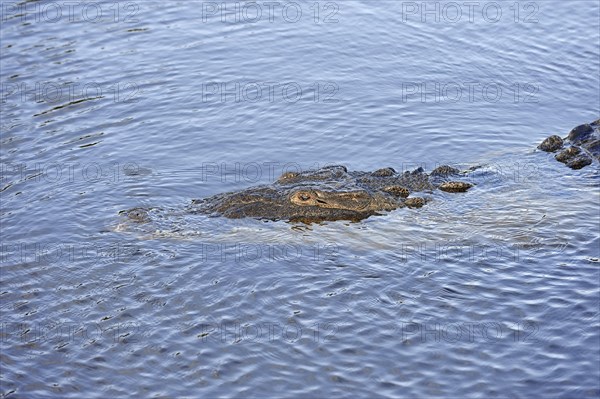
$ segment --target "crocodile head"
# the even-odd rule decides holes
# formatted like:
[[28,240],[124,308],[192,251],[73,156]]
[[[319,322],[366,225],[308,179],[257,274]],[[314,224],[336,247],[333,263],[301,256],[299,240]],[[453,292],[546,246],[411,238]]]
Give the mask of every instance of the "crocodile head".
[[193,202],[192,212],[198,212],[233,218],[241,218],[250,217],[262,219],[295,221],[360,220],[384,211],[390,211],[403,206],[413,207],[422,206],[422,203],[408,197],[411,193],[430,190],[434,188],[429,180],[429,176],[420,169],[410,172],[398,173],[391,168],[380,169],[374,172],[350,172],[343,166],[328,166],[323,168],[301,172],[286,172],[272,184],[254,187],[235,192],[224,193]]

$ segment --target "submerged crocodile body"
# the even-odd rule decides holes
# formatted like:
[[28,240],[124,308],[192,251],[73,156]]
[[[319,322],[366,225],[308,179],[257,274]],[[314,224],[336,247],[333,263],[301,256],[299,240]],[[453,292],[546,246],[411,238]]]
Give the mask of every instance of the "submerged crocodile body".
[[[474,184],[454,179],[464,177],[469,171],[462,172],[450,166],[440,166],[428,174],[421,168],[399,174],[390,167],[370,172],[349,171],[343,166],[329,166],[299,173],[293,172],[284,173],[274,184],[253,187],[239,191],[220,194],[205,199],[193,200],[187,211],[191,213],[196,213],[233,218],[243,218],[248,217],[261,219],[312,222],[342,220],[358,221],[370,216],[404,207],[419,208],[427,203],[428,199],[420,195],[438,189],[448,192],[465,192]],[[570,131],[565,139],[554,134],[543,141],[537,148],[547,152],[558,152],[554,158],[574,169],[580,169],[600,160],[600,120],[591,123],[578,126]],[[150,221],[147,210],[142,208],[136,208],[123,212],[133,221],[144,223]]]
[[410,195],[417,192],[429,192],[437,188],[449,192],[465,192],[473,185],[467,182],[449,180],[449,176],[456,176],[461,173],[456,169],[448,166],[437,167],[431,174],[425,173],[422,168],[398,174],[392,167],[369,172],[348,171],[345,166],[329,166],[318,169],[299,173],[293,172],[284,173],[274,184],[245,189],[241,191],[221,194],[206,199],[194,200],[190,210],[194,212],[237,218],[251,217],[263,219],[311,222],[338,220],[360,220],[384,211],[389,211],[403,207],[417,208],[422,206],[428,201],[423,197]]
[[583,124],[572,129],[564,139],[557,135],[548,136],[537,148],[547,152],[556,152],[560,150],[555,156],[555,159],[573,169],[580,169],[592,164],[594,158],[600,161],[600,119],[588,124]]

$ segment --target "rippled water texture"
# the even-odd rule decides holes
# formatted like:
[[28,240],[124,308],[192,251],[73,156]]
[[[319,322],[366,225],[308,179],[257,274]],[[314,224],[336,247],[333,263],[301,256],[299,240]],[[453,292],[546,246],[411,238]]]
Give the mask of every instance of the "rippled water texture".
[[[478,3],[474,9],[455,3],[376,1],[248,3],[217,3],[194,1],[97,3],[3,2],[1,33],[1,289],[1,393],[7,397],[413,397],[596,397],[600,396],[599,164],[573,172],[534,147],[549,134],[565,135],[574,126],[600,118],[600,4],[596,1],[558,1]],[[474,188],[465,194],[433,193],[433,201],[422,209],[401,209],[357,223],[337,222],[310,225],[216,218],[184,212],[191,200],[272,181],[285,170],[306,169],[331,163],[344,164],[354,171],[392,166],[399,171],[422,166],[428,171],[440,163],[486,166],[473,178]],[[118,212],[135,207],[151,208],[149,223],[133,223]]]

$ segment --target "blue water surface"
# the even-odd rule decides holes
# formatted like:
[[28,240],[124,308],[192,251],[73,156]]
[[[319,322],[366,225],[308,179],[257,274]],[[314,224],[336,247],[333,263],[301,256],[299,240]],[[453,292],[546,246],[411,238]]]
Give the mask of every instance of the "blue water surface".
[[[572,127],[600,118],[600,2],[587,0],[520,2],[419,2],[385,1],[204,2],[195,1],[3,2],[0,36],[1,127],[1,394],[7,397],[594,397],[600,396],[600,200],[598,164],[574,172],[534,148],[549,134],[566,135]],[[421,210],[403,209],[355,223],[341,221],[310,225],[204,217],[184,212],[191,199],[270,182],[287,170],[303,170],[335,163],[360,171],[390,166],[399,171],[448,163],[465,167],[485,164],[468,194],[434,194],[434,200]],[[132,223],[119,212],[136,207],[152,208],[151,223]]]

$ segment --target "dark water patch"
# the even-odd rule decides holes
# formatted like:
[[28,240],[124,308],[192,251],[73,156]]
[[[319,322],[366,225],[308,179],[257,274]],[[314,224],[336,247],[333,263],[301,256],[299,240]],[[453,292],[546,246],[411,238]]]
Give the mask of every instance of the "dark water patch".
[[37,114],[32,115],[34,116],[38,116],[46,114],[68,107],[88,101],[92,101],[100,98],[104,98],[101,95],[100,97],[96,97],[83,99],[72,101],[68,103],[54,107],[50,109]]

